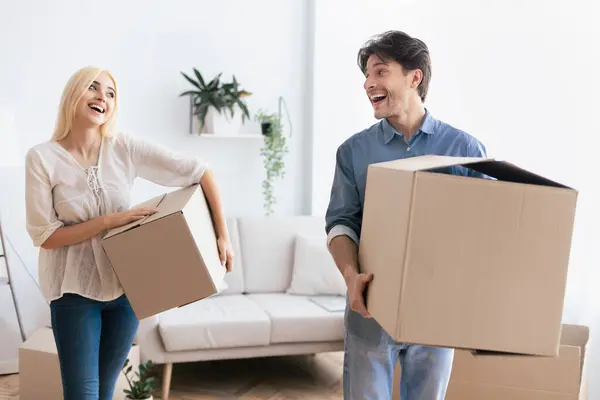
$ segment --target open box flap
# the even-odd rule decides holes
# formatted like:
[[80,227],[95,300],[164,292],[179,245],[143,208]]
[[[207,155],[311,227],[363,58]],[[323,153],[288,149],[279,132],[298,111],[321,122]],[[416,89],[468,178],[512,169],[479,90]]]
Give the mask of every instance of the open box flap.
[[583,369],[586,355],[587,348],[590,337],[590,330],[587,326],[567,324],[563,324],[561,331],[561,345],[574,346],[580,348],[581,353],[580,368],[580,384],[584,373]]
[[147,207],[155,207],[160,210],[156,213],[142,219],[120,227],[115,228],[109,231],[104,237],[104,240],[134,228],[151,222],[180,211],[184,208],[189,201],[196,190],[201,190],[198,183],[153,198],[135,206],[132,209]]
[[491,161],[491,158],[465,157],[444,156],[438,155],[426,155],[422,156],[418,156],[400,159],[373,164],[374,166],[407,171],[417,171],[434,169],[461,165],[465,166],[468,164],[475,163],[487,160]]
[[442,171],[446,168],[456,166],[461,166],[466,167],[500,181],[539,185],[570,189],[572,188],[559,183],[516,166],[508,162],[497,160],[493,158],[473,157],[463,157],[432,155],[425,155],[372,164],[377,167],[415,172],[421,171],[432,172]]
[[[122,226],[111,229],[107,233],[102,239],[107,239],[121,233],[139,226],[146,221],[149,217],[144,218]],[[153,198],[137,205],[130,209],[136,209],[146,207],[158,207],[165,196],[164,194]]]
[[478,162],[469,164],[464,166],[491,177],[495,178],[500,181],[520,183],[546,186],[571,189],[570,187],[531,172],[505,161],[493,160],[485,160]]

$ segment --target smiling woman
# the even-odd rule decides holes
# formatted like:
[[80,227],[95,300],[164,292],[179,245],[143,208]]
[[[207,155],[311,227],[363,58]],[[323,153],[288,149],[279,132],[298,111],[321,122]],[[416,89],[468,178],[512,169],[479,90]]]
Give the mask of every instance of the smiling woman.
[[98,127],[101,135],[110,135],[116,124],[117,112],[116,81],[110,72],[97,67],[84,67],[71,77],[62,95],[56,126],[52,138],[58,141],[66,138],[75,125]]
[[224,268],[230,269],[233,257],[219,192],[212,173],[204,161],[194,157],[176,153],[159,145],[116,131],[116,122],[118,93],[115,79],[108,71],[94,67],[85,67],[74,74],[68,82],[62,95],[56,124],[52,139],[31,148],[26,154],[26,217],[27,229],[34,244],[40,247],[39,266],[40,289],[50,305],[52,326],[59,356],[65,399],[90,400],[112,399],[115,383],[132,344],[139,323],[100,243],[103,232],[145,217],[156,212],[152,207],[130,210],[129,199],[135,178],[140,177],[164,186],[183,187],[200,183],[212,211],[217,233],[217,242]]

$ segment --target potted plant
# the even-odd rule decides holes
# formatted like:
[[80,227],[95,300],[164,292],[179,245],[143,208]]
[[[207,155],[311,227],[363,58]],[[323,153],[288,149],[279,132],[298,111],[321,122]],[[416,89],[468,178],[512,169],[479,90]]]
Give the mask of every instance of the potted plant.
[[[243,99],[251,95],[248,91],[241,89],[235,75],[230,83],[221,82],[222,73],[217,74],[210,82],[206,83],[202,75],[197,69],[193,67],[194,78],[181,71],[182,76],[195,88],[183,92],[179,96],[190,96],[190,133],[237,134],[242,124],[250,118],[247,106]],[[197,128],[194,130],[194,122],[197,122]]]
[[260,153],[263,158],[263,163],[266,174],[265,178],[262,183],[265,214],[270,216],[273,212],[273,207],[276,203],[276,197],[274,193],[274,182],[277,178],[281,179],[285,177],[285,168],[284,157],[288,151],[286,138],[283,134],[283,127],[280,118],[277,114],[270,114],[260,110],[255,114],[255,121],[260,123],[262,132],[264,137],[264,145],[261,149]]
[[150,360],[148,362],[139,365],[139,372],[135,372],[136,379],[130,377],[133,369],[133,366],[129,364],[129,359],[127,359],[122,369],[129,385],[129,389],[124,389],[124,393],[126,394],[126,399],[137,400],[153,400],[153,387],[155,378],[150,375],[150,370],[153,364]]

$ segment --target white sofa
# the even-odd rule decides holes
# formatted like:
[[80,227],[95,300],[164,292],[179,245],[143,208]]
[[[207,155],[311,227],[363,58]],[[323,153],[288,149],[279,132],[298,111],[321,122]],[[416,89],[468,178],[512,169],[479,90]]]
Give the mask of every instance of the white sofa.
[[[173,364],[197,361],[315,353],[342,350],[344,333],[343,320],[345,300],[345,285],[326,248],[323,217],[292,216],[288,217],[248,217],[227,219],[235,255],[233,270],[227,276],[228,290],[218,295],[142,320],[136,341],[140,348],[142,361],[150,360],[158,364],[165,364],[163,380],[163,398],[168,399]],[[318,305],[314,299],[324,300],[329,306]]]

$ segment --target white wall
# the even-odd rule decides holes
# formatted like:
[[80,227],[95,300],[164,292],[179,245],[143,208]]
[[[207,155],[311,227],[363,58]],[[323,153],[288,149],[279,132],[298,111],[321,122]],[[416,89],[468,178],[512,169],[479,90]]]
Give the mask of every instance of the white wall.
[[[263,107],[276,112],[278,96],[284,96],[293,121],[293,136],[287,161],[287,178],[277,186],[279,203],[275,211],[285,214],[305,213],[309,202],[305,197],[308,173],[303,167],[308,151],[304,144],[307,133],[305,124],[307,80],[307,4],[301,1],[259,0],[248,1],[240,0],[207,1],[181,0],[158,2],[109,0],[97,3],[68,0],[49,2],[42,0],[0,2],[0,107],[8,107],[15,111],[23,152],[32,145],[50,137],[61,92],[68,78],[76,69],[89,64],[105,66],[115,74],[120,90],[120,125],[124,130],[156,140],[175,149],[199,155],[207,160],[215,170],[222,189],[226,210],[229,215],[263,214],[261,182],[265,173],[260,155],[261,139],[206,139],[188,136],[188,98],[178,98],[179,93],[190,88],[179,71],[191,72],[193,66],[198,67],[207,79],[221,72],[227,81],[234,73],[243,87],[255,94],[247,100],[252,113]],[[135,201],[164,190],[153,185],[141,183],[136,189]]]
[[[585,182],[584,174],[575,174],[575,163],[565,168],[566,161],[578,160],[580,169],[587,160],[569,155],[589,149],[589,132],[595,129],[584,116],[598,109],[599,79],[594,72],[600,63],[600,52],[596,45],[599,29],[592,26],[599,13],[600,6],[585,0],[570,2],[550,2],[539,0],[496,2],[479,2],[471,0],[388,1],[376,0],[367,3],[356,0],[331,0],[317,3],[315,30],[314,81],[313,195],[312,213],[323,214],[327,205],[337,147],[343,140],[374,122],[370,105],[362,87],[364,79],[356,64],[356,55],[359,48],[371,35],[390,29],[404,30],[424,40],[432,52],[433,74],[427,105],[435,116],[472,133],[486,144],[491,155],[502,157],[569,184],[580,186]],[[543,152],[539,148],[541,143],[549,148]]]
[[[324,215],[328,203],[337,147],[343,140],[374,122],[370,106],[362,88],[363,78],[356,64],[356,52],[371,35],[390,29],[403,30],[426,41],[432,53],[433,75],[427,105],[433,115],[473,134],[485,143],[491,156],[510,161],[579,189],[580,193],[564,316],[566,321],[591,325],[595,343],[600,340],[600,296],[597,289],[600,273],[597,267],[600,218],[597,207],[600,196],[597,174],[597,146],[600,127],[595,121],[600,107],[600,77],[600,50],[597,43],[600,33],[600,2],[591,0],[557,1],[538,0],[489,2],[470,0],[389,1],[329,0],[316,3],[314,74],[313,167],[312,214]],[[600,398],[600,380],[596,377],[600,364],[600,350],[592,348],[589,360],[596,376],[591,379],[591,398]]]
[[[565,311],[566,321],[590,323],[595,330],[600,329],[600,297],[591,282],[600,281],[596,266],[599,219],[595,207],[600,197],[595,170],[595,142],[600,132],[594,118],[600,108],[600,84],[599,1],[510,0],[501,2],[426,0],[251,0],[179,0],[148,3],[136,0],[93,3],[70,0],[51,2],[40,0],[0,1],[0,105],[15,110],[22,150],[50,136],[62,87],[73,70],[88,64],[101,64],[114,71],[121,89],[121,127],[135,134],[144,135],[176,149],[203,156],[217,172],[229,215],[262,213],[260,141],[208,140],[188,136],[188,100],[177,96],[188,86],[178,72],[197,65],[209,78],[221,71],[228,80],[234,72],[244,87],[255,93],[248,101],[252,111],[266,107],[276,111],[278,95],[285,96],[294,126],[286,181],[279,185],[279,212],[287,214],[308,213],[323,215],[327,206],[337,146],[349,136],[374,122],[370,107],[362,89],[363,79],[355,62],[359,46],[372,35],[388,29],[402,29],[425,40],[432,50],[433,74],[428,105],[435,116],[474,134],[486,144],[490,153],[580,189],[580,201]],[[162,189],[141,184],[135,198],[139,200]],[[600,348],[591,352],[594,368],[600,367]],[[599,380],[592,380],[592,393],[600,393]],[[239,11],[241,17],[233,16],[232,9]]]

